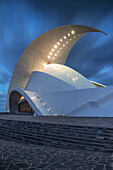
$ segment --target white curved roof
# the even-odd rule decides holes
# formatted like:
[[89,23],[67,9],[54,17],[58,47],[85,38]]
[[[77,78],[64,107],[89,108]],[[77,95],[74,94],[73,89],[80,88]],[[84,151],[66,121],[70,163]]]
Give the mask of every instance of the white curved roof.
[[74,87],[68,83],[56,77],[49,74],[43,72],[35,71],[36,72],[32,72],[32,73],[25,89],[26,90],[35,92],[42,95],[48,93],[54,92],[58,92],[64,90],[73,90],[78,89]]
[[78,89],[92,88],[96,88],[97,87],[93,84],[86,78],[82,75],[76,71],[64,65],[58,64],[50,64],[46,66],[43,70],[43,72],[51,75],[71,85],[77,88]]

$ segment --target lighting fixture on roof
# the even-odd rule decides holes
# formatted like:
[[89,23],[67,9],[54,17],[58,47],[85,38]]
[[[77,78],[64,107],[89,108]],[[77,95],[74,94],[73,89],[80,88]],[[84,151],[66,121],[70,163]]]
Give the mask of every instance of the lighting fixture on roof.
[[72,40],[71,38],[70,41]]
[[65,44],[62,45],[65,46]]
[[59,40],[62,42],[62,39]]
[[36,98],[35,97],[31,97],[32,100]]
[[48,59],[50,59],[50,56],[48,56]]
[[76,36],[73,37],[76,38]]
[[56,56],[57,56],[56,52],[55,55]]
[[57,42],[57,45],[60,45],[60,42]]
[[75,81],[75,78],[72,78],[73,81]]
[[47,108],[47,111],[50,111],[51,109],[52,108]]
[[50,52],[50,55],[52,55],[52,52]]
[[70,33],[68,33],[68,36],[70,36]]
[[75,31],[73,30],[72,29],[71,34],[75,34]]
[[51,50],[54,52],[54,49]]
[[68,42],[65,43],[68,44]]
[[53,61],[55,59],[53,56]]
[[57,45],[54,45],[54,48],[57,48]]
[[43,106],[47,105],[46,104],[46,102],[42,103]]
[[66,39],[66,36],[64,36],[64,39]]
[[57,51],[58,53],[60,52],[58,51]]
[[48,66],[46,65],[48,64],[44,63],[44,67]]
[[51,109],[49,106],[48,110],[50,111]]

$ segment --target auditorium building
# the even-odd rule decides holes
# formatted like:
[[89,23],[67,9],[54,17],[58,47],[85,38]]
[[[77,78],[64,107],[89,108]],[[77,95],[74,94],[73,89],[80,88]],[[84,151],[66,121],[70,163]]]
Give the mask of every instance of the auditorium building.
[[11,79],[7,96],[6,111],[8,112],[21,113],[35,113],[40,116],[72,116],[95,117],[109,117],[113,116],[113,87],[107,87],[103,85],[89,80],[75,70],[65,65],[66,60],[70,51],[79,38],[88,32],[100,32],[106,34],[101,31],[94,28],[80,25],[66,25],[48,31],[44,33],[34,40],[26,49],[20,58],[15,68]]

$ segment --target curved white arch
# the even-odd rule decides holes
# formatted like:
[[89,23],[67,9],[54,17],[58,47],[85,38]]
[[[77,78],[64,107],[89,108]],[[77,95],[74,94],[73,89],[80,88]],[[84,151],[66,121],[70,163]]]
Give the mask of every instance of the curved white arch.
[[[11,79],[9,87],[7,96],[6,111],[10,110],[9,109],[9,96],[10,92],[13,87],[18,87],[22,89],[25,89],[27,83],[32,72],[35,71],[42,71],[42,68],[43,70],[45,64],[52,63],[57,63],[64,64],[69,53],[71,49],[78,39],[83,35],[88,32],[101,32],[105,34],[107,34],[103,32],[94,28],[89,27],[80,25],[68,25],[64,26],[58,27],[47,32],[41,35],[32,42],[26,49],[20,58],[16,66]],[[47,57],[50,56],[49,58]],[[66,49],[65,47],[66,45]]]
[[39,115],[43,115],[42,114],[40,111],[40,107],[37,107],[39,106],[35,104],[34,99],[35,95],[38,95],[35,93],[30,91],[26,91],[21,89],[17,87],[14,87],[11,91],[9,96],[10,110],[10,111],[15,113],[18,112],[18,103],[22,95],[28,103],[29,103],[33,110],[34,111]]

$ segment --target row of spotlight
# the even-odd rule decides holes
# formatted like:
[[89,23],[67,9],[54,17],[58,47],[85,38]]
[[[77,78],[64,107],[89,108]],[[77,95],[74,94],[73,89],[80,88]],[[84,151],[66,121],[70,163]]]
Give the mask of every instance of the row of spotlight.
[[[63,39],[66,40],[67,38],[67,37],[65,34],[62,40],[62,37],[59,41],[58,43],[57,41],[57,45],[54,45],[54,49],[53,47],[50,53],[49,51],[49,54],[47,58],[50,59],[53,54],[58,47],[63,41]],[[59,53],[62,48],[63,47],[67,44],[70,42],[66,41],[66,43],[62,45],[62,47],[58,48],[60,49],[56,51],[58,52],[54,54],[54,57],[52,57],[52,60],[55,60],[56,55],[57,57],[57,53]],[[67,33],[68,37],[70,37],[70,39],[69,39],[71,42],[72,38],[75,38],[77,37],[75,36],[71,38],[70,36],[72,35],[70,34],[74,35],[75,33],[74,29],[73,31],[72,29],[71,33]],[[44,63],[44,67],[48,66],[47,65],[47,63]]]
[[36,94],[34,95],[36,96],[31,98],[34,99],[35,99],[35,97],[40,101],[40,102],[45,108],[48,112],[51,112],[51,108],[49,106],[48,108],[46,102],[43,101],[42,98],[40,98],[38,94]]

